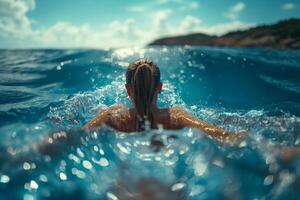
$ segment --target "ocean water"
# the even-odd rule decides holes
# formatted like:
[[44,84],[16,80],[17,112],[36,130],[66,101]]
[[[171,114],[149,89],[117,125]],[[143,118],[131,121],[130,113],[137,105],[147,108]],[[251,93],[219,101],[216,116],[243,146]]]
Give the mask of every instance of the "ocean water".
[[[0,50],[0,199],[112,199],[189,199],[193,200],[218,199],[300,199],[300,157],[296,155],[293,159],[285,159],[282,155],[283,149],[300,145],[300,51],[287,50],[192,47],[147,47],[104,50],[71,49],[67,50]],[[192,113],[199,118],[231,131],[245,130],[248,134],[246,141],[238,146],[223,145],[215,141],[199,130],[188,128],[176,131],[156,130],[141,133],[123,134],[106,127],[93,132],[84,132],[80,128],[100,111],[113,104],[120,103],[130,107],[131,105],[124,88],[124,73],[128,64],[138,58],[150,58],[160,67],[162,75],[163,91],[159,98],[159,107],[179,106]],[[70,140],[63,139],[53,142],[47,136],[59,133],[69,135]]]

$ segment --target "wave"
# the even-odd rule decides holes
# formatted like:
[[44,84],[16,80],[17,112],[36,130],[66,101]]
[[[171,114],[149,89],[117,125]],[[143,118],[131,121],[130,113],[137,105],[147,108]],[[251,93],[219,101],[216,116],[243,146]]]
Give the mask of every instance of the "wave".
[[[3,97],[0,102],[0,199],[34,198],[39,199],[103,199],[107,198],[114,199],[141,199],[147,190],[152,192],[148,195],[161,195],[174,199],[252,199],[256,198],[275,199],[296,199],[299,195],[298,185],[299,179],[299,158],[287,161],[282,157],[282,150],[291,147],[299,146],[300,134],[299,52],[255,49],[209,48],[189,47],[162,47],[154,48],[130,48],[105,50],[44,50],[0,51],[1,78],[0,85],[0,92]],[[146,57],[154,60],[162,70],[163,91],[160,96],[158,104],[162,107],[179,106],[201,119],[231,131],[245,130],[249,133],[246,142],[236,147],[221,145],[199,130],[188,128],[176,131],[154,130],[148,132],[127,134],[117,132],[107,127],[103,127],[96,131],[86,132],[80,129],[85,123],[102,110],[113,104],[122,104],[130,108],[131,103],[126,93],[124,85],[125,79],[124,74],[127,64],[140,57]],[[52,144],[49,136],[56,137],[67,134],[71,139]]]

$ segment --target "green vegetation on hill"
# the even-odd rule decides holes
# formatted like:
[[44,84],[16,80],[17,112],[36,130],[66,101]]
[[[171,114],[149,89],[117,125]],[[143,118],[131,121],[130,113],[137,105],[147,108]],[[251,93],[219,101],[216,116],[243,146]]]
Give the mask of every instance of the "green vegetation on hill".
[[272,25],[265,25],[259,26],[243,31],[237,31],[228,33],[219,37],[207,35],[202,33],[198,33],[186,35],[181,36],[169,37],[158,39],[148,45],[184,45],[207,46],[217,46],[240,47],[257,47],[280,48],[292,48],[296,49],[300,48],[300,19],[290,19],[288,20],[284,20]]

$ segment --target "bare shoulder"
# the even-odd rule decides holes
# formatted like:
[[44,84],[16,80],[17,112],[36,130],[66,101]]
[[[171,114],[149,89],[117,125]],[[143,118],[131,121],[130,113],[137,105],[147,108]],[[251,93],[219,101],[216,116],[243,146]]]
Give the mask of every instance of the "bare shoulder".
[[131,112],[131,110],[121,105],[115,105],[110,107],[108,113],[107,112],[106,124],[115,129],[120,131],[127,132],[132,129],[133,119]]
[[172,107],[159,109],[159,122],[164,125],[164,128],[167,129],[180,129],[185,127],[183,123],[183,119],[188,113],[183,109],[179,107],[174,107],[176,106]]
[[120,118],[124,118],[124,114],[125,116],[127,112],[128,114],[128,109],[121,105],[114,105],[104,110],[84,126],[84,128],[90,129],[91,128],[96,128],[102,125],[103,124],[112,124]]
[[107,109],[113,111],[114,110],[121,111],[128,110],[126,107],[120,104],[116,104],[111,106]]
[[109,118],[110,117],[115,117],[127,115],[129,114],[129,109],[122,105],[118,104],[111,106],[105,110],[105,111]]
[[183,110],[183,109],[177,106],[172,106],[174,107],[170,107],[169,110],[173,112],[182,112]]
[[178,117],[181,116],[189,116],[189,113],[182,108],[175,106],[174,107],[170,107],[169,109],[171,114]]
[[159,112],[160,116],[165,117],[167,116],[172,119],[173,118],[177,118],[185,116],[187,116],[190,114],[187,112],[182,108],[174,106],[175,107],[163,108],[159,109]]

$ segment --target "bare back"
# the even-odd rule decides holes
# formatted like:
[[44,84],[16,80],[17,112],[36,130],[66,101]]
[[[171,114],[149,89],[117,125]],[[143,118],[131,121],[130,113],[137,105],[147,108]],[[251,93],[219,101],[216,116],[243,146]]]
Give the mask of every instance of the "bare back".
[[[117,130],[117,131],[126,132],[132,132],[136,131],[136,112],[134,108],[128,109],[122,106],[117,105],[119,106],[114,106],[105,111],[96,117],[101,118],[102,118],[101,123],[101,124],[105,124]],[[161,109],[155,109],[154,112],[154,127],[159,128],[160,126],[165,129],[170,130],[172,130],[184,128],[184,126],[179,123],[179,115],[178,108],[165,108]],[[95,125],[100,125],[98,121],[98,124],[94,119],[94,123],[92,119],[91,123],[87,124],[85,127],[91,127]],[[103,115],[103,117],[100,116]]]
[[[234,133],[228,132],[223,129],[198,119],[194,117],[180,108],[176,107],[170,107],[161,109],[157,108],[153,109],[154,121],[152,127],[157,128],[161,125],[163,129],[170,130],[174,130],[181,129],[185,127],[192,127],[200,129],[205,132],[210,136],[220,141],[228,143],[239,143],[244,137],[244,133]],[[104,124],[105,124],[119,131],[124,132],[136,132],[136,113],[135,109],[128,109],[123,106],[117,105],[109,108],[94,118],[87,124],[83,127],[86,129],[90,129],[99,127]]]

